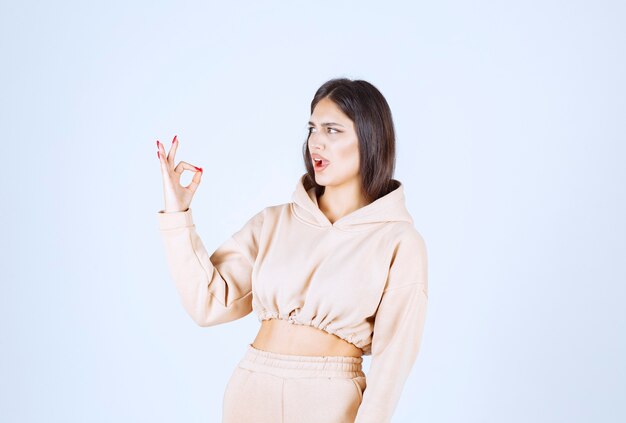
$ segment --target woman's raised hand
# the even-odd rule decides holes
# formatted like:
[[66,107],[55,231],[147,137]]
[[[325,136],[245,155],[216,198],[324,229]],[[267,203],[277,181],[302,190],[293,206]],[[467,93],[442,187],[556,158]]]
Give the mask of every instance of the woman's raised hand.
[[[181,160],[175,167],[174,164],[175,156],[179,142],[175,134],[169,153],[166,154],[163,144],[156,140],[158,150],[157,153],[161,166],[162,173],[165,205],[164,212],[171,212],[186,211],[189,207],[192,199],[201,181],[202,168],[194,166]],[[195,172],[192,180],[188,186],[184,187],[180,184],[180,179],[184,170]]]

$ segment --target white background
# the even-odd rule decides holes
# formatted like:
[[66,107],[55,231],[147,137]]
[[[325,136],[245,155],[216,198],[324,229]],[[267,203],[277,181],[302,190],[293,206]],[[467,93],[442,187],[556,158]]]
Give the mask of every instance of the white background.
[[185,314],[167,270],[155,213],[164,206],[155,139],[168,146],[176,133],[181,141],[177,158],[204,168],[204,178],[192,204],[197,227],[207,248],[213,250],[262,207],[289,201],[304,167],[301,155],[313,93],[328,78],[366,79],[380,89],[391,106],[397,132],[396,178],[404,182],[408,207],[429,251],[429,308],[421,351],[394,415],[393,422],[623,422],[626,418],[625,222],[626,8],[620,1],[544,1],[402,2],[334,1],[298,2],[66,2],[3,1],[0,6],[0,97],[1,171],[0,421],[9,422],[219,422],[224,386],[259,326],[255,314],[219,327],[200,328]]

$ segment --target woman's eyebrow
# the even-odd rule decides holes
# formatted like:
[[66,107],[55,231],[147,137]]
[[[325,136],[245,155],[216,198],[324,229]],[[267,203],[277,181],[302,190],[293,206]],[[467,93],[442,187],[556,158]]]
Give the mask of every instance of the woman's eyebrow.
[[[320,124],[322,125],[320,126],[327,126],[334,125],[344,127],[344,126],[338,123],[334,122],[325,122]],[[311,125],[316,125],[313,122],[309,121],[308,124]]]

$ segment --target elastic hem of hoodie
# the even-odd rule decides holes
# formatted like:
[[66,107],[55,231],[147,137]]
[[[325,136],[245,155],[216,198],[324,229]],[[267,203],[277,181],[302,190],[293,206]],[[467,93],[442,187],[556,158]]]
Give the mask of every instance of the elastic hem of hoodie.
[[263,310],[261,311],[257,311],[258,321],[261,322],[265,320],[275,319],[288,321],[289,323],[298,325],[314,327],[315,328],[336,336],[349,343],[352,344],[361,350],[363,355],[371,355],[371,343],[363,346],[363,340],[359,341],[355,340],[356,334],[345,335],[342,331],[332,329],[330,325],[325,326],[318,325],[311,321],[301,321],[296,318],[295,315],[289,314],[282,315],[282,314],[268,310]]

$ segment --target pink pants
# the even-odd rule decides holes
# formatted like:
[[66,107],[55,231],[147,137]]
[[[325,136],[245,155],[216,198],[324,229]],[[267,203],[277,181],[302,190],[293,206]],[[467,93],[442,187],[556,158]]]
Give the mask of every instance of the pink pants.
[[307,356],[280,354],[257,349],[248,343],[247,351],[235,369],[227,384],[223,399],[223,408],[222,423],[353,423],[366,388],[366,377],[362,370],[363,357],[339,356]]

